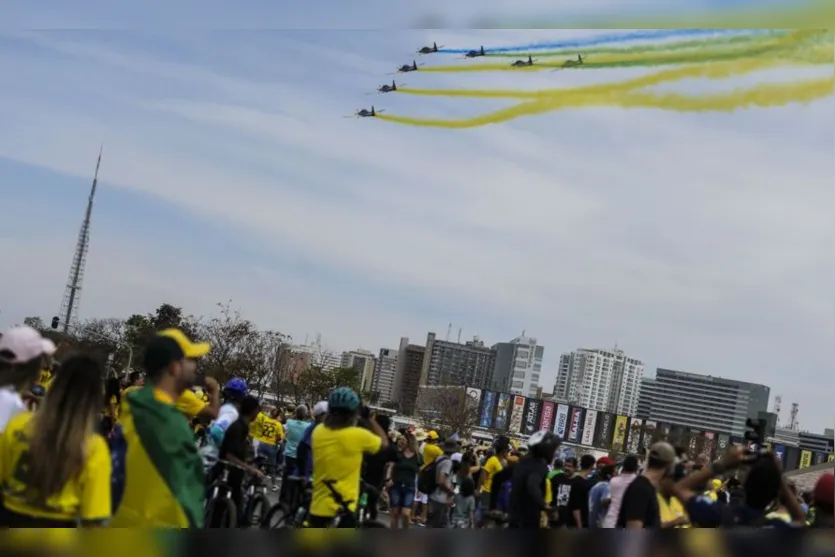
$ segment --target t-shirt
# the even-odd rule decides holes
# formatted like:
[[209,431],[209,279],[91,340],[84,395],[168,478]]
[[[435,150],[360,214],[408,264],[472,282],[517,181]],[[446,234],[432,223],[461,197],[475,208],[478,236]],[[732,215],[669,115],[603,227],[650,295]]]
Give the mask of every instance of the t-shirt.
[[463,496],[459,493],[456,493],[453,498],[453,507],[451,515],[451,519],[454,525],[462,526],[469,525],[470,518],[475,508],[475,498],[473,495]]
[[[311,447],[313,455],[313,490],[310,514],[317,517],[335,517],[341,508],[336,502],[329,487],[323,482],[327,480],[335,480],[334,487],[344,500],[350,501],[349,508],[355,511],[360,492],[360,473],[364,454],[374,454],[379,451],[382,444],[380,437],[363,428],[353,426],[340,429],[332,429],[322,424],[314,428],[311,437]],[[288,439],[291,432],[288,426]],[[297,420],[288,420],[288,424]]]
[[547,504],[548,490],[547,485],[549,481],[547,477],[548,472],[547,465],[543,462],[533,458],[527,457],[519,460],[518,464],[512,466],[513,472],[511,487],[510,500],[508,512],[511,523],[514,527],[528,529],[538,529],[541,522],[542,511]]
[[120,398],[121,400],[119,410],[119,415],[122,415],[125,411],[126,406],[127,404],[126,399],[126,395],[141,387],[140,386],[134,385],[126,388],[122,390]]
[[415,485],[416,479],[421,466],[418,456],[414,454],[410,457],[405,457],[402,452],[397,452],[393,455],[393,463],[391,475],[391,479],[395,485],[401,485],[410,487]]
[[26,411],[26,406],[21,397],[16,391],[9,387],[0,388],[0,432],[5,430],[7,423],[15,416]]
[[285,425],[285,435],[286,441],[284,453],[286,457],[292,458],[296,458],[296,454],[299,443],[302,439],[311,422],[292,419],[288,419]]
[[104,411],[104,415],[114,420],[118,419],[120,403],[115,395],[111,396],[106,405]]
[[483,468],[485,475],[482,485],[482,489],[484,492],[491,493],[493,477],[495,474],[503,469],[500,459],[495,456],[491,456],[486,462]]
[[610,485],[608,481],[598,479],[594,486],[589,490],[589,521],[588,528],[593,529],[602,528],[603,520],[607,513],[608,505],[604,505],[603,502],[610,497]]
[[176,408],[190,419],[196,418],[198,415],[207,405],[199,396],[190,389],[187,389],[182,392],[176,403]]
[[27,477],[30,458],[29,451],[33,413],[21,413],[10,420],[0,440],[0,476],[3,486],[3,505],[12,512],[33,517],[59,521],[72,521],[77,519],[90,522],[101,522],[111,517],[111,460],[109,450],[104,438],[97,434],[90,435],[85,442],[86,459],[79,475],[68,481],[60,492],[51,496],[44,502],[36,502],[28,496]]
[[571,500],[571,493],[574,485],[571,477],[565,474],[559,474],[550,479],[553,497],[553,505],[557,511],[557,517],[558,525],[566,527],[574,521],[572,514],[569,509],[569,504]]
[[[683,517],[687,517],[687,515],[683,505],[679,500],[679,499],[673,496],[666,500],[661,494],[658,494],[658,499],[660,515],[660,521],[662,525]],[[690,528],[689,524],[684,525],[678,525],[674,528]]]
[[[230,455],[242,461],[247,461],[251,447],[249,440],[249,436],[250,424],[242,417],[236,421],[227,429],[220,447],[219,456],[221,460],[227,460]],[[236,467],[232,467],[229,472],[228,482],[230,486],[239,486],[243,479],[244,472]]]
[[641,520],[645,529],[652,529],[660,527],[660,512],[656,489],[646,477],[642,475],[636,477],[629,485],[624,494],[617,521],[617,528],[626,528],[627,522]]
[[261,421],[257,436],[255,438],[258,442],[268,445],[275,446],[283,436],[283,428],[280,422],[272,418],[265,416]]
[[438,461],[435,467],[436,481],[438,486],[433,493],[428,496],[433,501],[446,504],[450,502],[451,494],[440,486],[452,475],[453,465],[453,461],[448,457],[444,456],[443,459]]
[[581,475],[576,475],[571,478],[571,490],[568,504],[569,518],[566,526],[570,528],[577,528],[576,520],[573,515],[574,511],[579,511],[581,520],[581,524],[583,528],[588,528],[589,516],[589,488],[587,479]]
[[263,412],[259,412],[255,419],[250,423],[249,428],[249,435],[254,439],[260,441],[261,428],[263,421],[267,416]]
[[610,502],[609,507],[603,522],[603,528],[616,528],[622,500],[627,489],[636,476],[633,472],[613,477],[610,481]]
[[36,384],[42,386],[46,391],[51,384],[53,377],[53,373],[49,370],[41,370]]

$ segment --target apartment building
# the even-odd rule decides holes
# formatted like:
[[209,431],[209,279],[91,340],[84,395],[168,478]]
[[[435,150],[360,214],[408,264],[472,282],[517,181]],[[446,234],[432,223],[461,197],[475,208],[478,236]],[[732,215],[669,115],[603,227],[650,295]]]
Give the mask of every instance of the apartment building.
[[627,356],[621,349],[580,349],[561,355],[554,391],[554,398],[565,399],[576,405],[591,409],[625,415],[634,416],[637,410],[641,379],[644,371],[644,364],[639,360]]
[[400,350],[384,348],[380,350],[376,362],[371,387],[372,396],[375,397],[378,403],[390,402],[395,400],[395,384],[397,369],[398,354]]
[[345,368],[352,368],[357,370],[360,380],[361,391],[368,392],[372,390],[372,386],[375,369],[376,361],[374,354],[366,350],[360,349],[350,351],[342,352],[340,367]]
[[495,344],[492,349],[495,353],[495,366],[492,374],[491,389],[499,392],[503,392],[530,397],[536,397],[538,390],[544,352],[544,347],[538,344],[536,338],[528,337],[523,335],[508,342]]
[[496,352],[486,345],[477,337],[463,344],[437,339],[435,333],[429,332],[427,337],[420,384],[433,386],[444,385],[464,385],[481,389],[489,389],[492,384],[492,377],[495,366]]

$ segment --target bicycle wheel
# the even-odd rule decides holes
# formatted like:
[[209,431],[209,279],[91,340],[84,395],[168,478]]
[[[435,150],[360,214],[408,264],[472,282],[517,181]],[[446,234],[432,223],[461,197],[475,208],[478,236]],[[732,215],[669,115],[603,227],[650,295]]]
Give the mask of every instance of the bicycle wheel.
[[219,497],[212,500],[206,507],[204,528],[221,528],[228,529],[237,527],[237,510],[232,500],[226,497]]
[[280,529],[293,528],[293,514],[285,503],[279,502],[269,508],[261,522],[261,529]]
[[271,504],[267,496],[262,493],[257,493],[248,502],[245,516],[246,520],[246,523],[252,527],[256,527],[261,525],[263,520],[271,509]]

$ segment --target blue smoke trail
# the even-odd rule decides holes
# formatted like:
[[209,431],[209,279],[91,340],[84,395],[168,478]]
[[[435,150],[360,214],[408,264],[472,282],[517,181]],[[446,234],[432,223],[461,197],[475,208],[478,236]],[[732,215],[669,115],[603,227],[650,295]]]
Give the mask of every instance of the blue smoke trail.
[[[541,42],[522,45],[499,47],[485,47],[485,51],[495,53],[525,51],[543,49],[555,49],[598,46],[600,45],[643,40],[656,40],[674,38],[684,38],[715,35],[748,34],[759,34],[770,30],[706,29],[677,29],[673,30],[645,30],[628,33],[613,34],[577,39],[549,42]],[[474,49],[439,49],[439,52],[454,54],[465,54]]]

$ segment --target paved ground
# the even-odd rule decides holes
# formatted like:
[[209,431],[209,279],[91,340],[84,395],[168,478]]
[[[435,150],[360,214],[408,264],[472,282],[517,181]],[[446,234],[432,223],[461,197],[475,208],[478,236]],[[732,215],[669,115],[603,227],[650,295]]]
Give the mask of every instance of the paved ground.
[[[390,524],[390,513],[381,510],[378,514],[378,521],[387,526]],[[268,496],[272,505],[276,504],[278,501],[278,492],[269,492]]]

